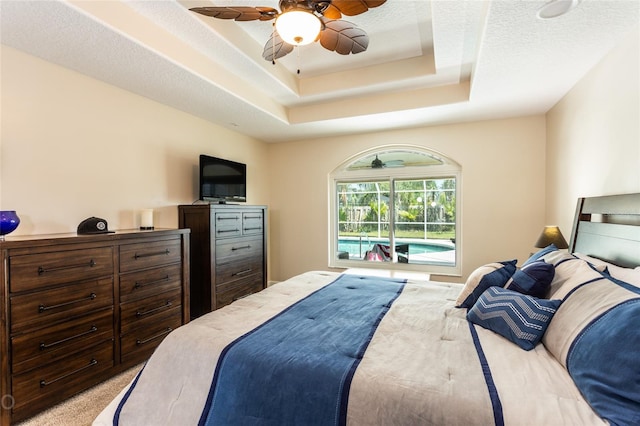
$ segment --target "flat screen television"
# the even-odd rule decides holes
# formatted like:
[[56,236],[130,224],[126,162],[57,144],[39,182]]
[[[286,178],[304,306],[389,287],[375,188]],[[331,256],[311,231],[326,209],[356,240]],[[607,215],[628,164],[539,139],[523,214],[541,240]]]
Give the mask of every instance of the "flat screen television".
[[246,202],[246,164],[205,155],[200,155],[199,160],[199,196],[200,200],[217,202],[221,203],[232,202]]

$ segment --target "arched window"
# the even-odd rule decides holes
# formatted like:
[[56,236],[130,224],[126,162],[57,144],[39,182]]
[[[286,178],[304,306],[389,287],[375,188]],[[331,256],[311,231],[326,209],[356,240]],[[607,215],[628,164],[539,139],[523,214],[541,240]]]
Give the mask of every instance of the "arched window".
[[330,174],[330,225],[331,233],[329,265],[333,267],[386,268],[416,270],[439,274],[460,275],[460,251],[456,249],[461,237],[459,219],[461,168],[456,162],[436,152],[418,146],[392,145],[369,150],[346,160]]

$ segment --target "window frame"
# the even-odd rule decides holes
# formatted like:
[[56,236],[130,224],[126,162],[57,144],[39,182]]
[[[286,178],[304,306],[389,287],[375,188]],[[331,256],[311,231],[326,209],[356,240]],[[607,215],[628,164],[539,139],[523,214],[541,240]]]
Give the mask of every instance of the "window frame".
[[[434,151],[421,147],[402,145],[388,145],[360,153],[348,159],[328,175],[329,215],[329,251],[328,256],[330,268],[392,269],[423,272],[440,275],[461,276],[462,266],[462,250],[460,249],[462,240],[462,225],[461,220],[462,201],[460,195],[462,191],[462,171],[458,163]],[[390,183],[390,199],[395,200],[395,180],[443,179],[444,178],[454,178],[456,182],[455,195],[456,199],[455,226],[455,264],[451,266],[423,263],[419,264],[391,262],[369,262],[361,260],[343,259],[338,259],[338,236],[339,222],[338,183],[386,181]],[[404,150],[421,153],[428,156],[435,157],[443,161],[442,165],[435,165],[353,170],[347,170],[348,166],[362,157],[380,154],[389,150],[400,151]],[[395,221],[395,201],[389,202],[389,217]],[[390,230],[390,244],[394,246],[395,234]],[[395,222],[388,225],[393,229]]]

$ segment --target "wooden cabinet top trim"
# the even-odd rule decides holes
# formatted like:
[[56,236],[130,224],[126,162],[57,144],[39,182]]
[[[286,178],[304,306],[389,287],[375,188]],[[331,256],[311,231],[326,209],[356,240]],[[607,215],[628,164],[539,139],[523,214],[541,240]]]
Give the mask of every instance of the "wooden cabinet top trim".
[[75,233],[46,234],[38,235],[7,236],[5,241],[0,241],[0,249],[32,248],[56,245],[58,249],[63,244],[96,243],[106,244],[120,242],[125,242],[130,239],[169,237],[181,234],[189,234],[191,229],[160,229],[156,228],[155,230],[144,231],[137,229],[116,230],[115,233],[87,235],[79,235]]
[[212,203],[208,204],[199,204],[183,205],[179,205],[179,208],[191,208],[200,209],[223,210],[233,210],[244,211],[253,209],[256,210],[266,210],[268,206],[262,205],[254,205],[232,204],[223,204]]

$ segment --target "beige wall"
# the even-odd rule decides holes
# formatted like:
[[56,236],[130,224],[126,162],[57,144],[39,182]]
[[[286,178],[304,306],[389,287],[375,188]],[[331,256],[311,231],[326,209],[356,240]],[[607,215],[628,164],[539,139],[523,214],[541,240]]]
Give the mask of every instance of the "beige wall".
[[[486,262],[515,258],[524,259],[529,253],[544,223],[545,123],[543,116],[530,117],[414,129],[363,135],[277,144],[270,147],[269,156],[272,173],[270,182],[277,191],[273,191],[269,202],[271,210],[271,279],[281,280],[307,270],[327,269],[328,247],[328,174],[346,159],[369,148],[397,143],[423,146],[438,151],[462,165],[462,259],[464,276]],[[440,278],[458,281],[464,278]]]
[[268,203],[268,184],[265,180],[267,144],[236,133],[150,100],[3,46],[2,51],[2,111],[0,189],[0,209],[17,210],[22,222],[13,235],[74,232],[79,222],[87,217],[96,216],[106,219],[111,229],[125,229],[139,226],[139,210],[153,207],[156,227],[177,227],[177,204],[191,204],[198,196],[198,155],[203,153],[244,162],[248,164],[248,200],[255,205]]
[[14,235],[73,232],[80,220],[93,215],[106,218],[111,229],[124,229],[138,226],[140,209],[154,208],[156,227],[177,227],[177,205],[194,201],[197,196],[197,155],[204,153],[246,162],[249,170],[249,202],[270,206],[270,279],[280,280],[309,269],[327,269],[328,219],[327,174],[345,159],[365,149],[395,142],[424,145],[458,161],[463,166],[463,258],[465,275],[484,262],[526,256],[543,220],[544,189],[539,180],[544,173],[544,120],[542,116],[409,130],[331,139],[271,145],[237,134],[184,113],[9,48],[2,47],[2,138],[0,142],[0,209],[16,209],[23,221]]
[[637,28],[629,36],[594,68],[547,114],[547,159],[546,214],[547,222],[560,225],[567,238],[570,233],[576,201],[578,197],[624,193],[640,192],[640,73],[639,68],[640,34]]

